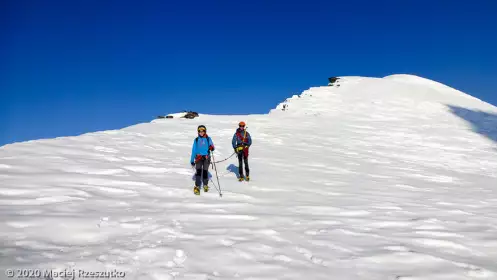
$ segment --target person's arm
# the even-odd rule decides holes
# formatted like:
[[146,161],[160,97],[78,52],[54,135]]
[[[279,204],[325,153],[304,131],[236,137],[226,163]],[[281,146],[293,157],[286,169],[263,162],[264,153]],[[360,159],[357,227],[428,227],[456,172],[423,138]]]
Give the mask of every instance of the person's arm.
[[[210,151],[214,151],[215,149],[214,144],[211,138],[209,136],[208,140],[209,148]],[[209,143],[210,141],[210,145]]]
[[235,150],[236,148],[236,142],[237,138],[236,140],[237,136],[236,138],[236,133],[235,133],[232,139],[232,146]]
[[192,165],[196,162],[194,161],[196,154],[196,141],[195,139],[192,147],[191,159],[190,162]]
[[250,133],[247,132],[248,135],[247,140],[247,146],[251,146],[252,142],[251,136]]

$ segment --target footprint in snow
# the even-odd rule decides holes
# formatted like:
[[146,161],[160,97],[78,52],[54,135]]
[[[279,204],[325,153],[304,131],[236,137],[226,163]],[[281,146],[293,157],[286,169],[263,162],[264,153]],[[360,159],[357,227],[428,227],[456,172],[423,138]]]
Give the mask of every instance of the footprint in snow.
[[187,257],[184,251],[180,249],[178,249],[177,251],[176,249],[175,257],[173,259],[174,263],[178,264],[176,265],[181,265],[186,261]]
[[311,251],[307,249],[300,247],[296,247],[296,251],[299,253],[300,253],[305,256],[308,260],[315,264],[321,265],[323,266],[327,266],[326,262],[322,259],[313,255]]

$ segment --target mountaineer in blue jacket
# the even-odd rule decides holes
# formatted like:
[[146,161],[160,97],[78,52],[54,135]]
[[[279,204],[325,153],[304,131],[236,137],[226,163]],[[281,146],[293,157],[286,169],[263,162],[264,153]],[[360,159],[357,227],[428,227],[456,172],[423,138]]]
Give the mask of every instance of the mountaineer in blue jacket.
[[197,127],[198,137],[194,139],[192,150],[191,158],[190,162],[192,166],[196,166],[196,180],[194,189],[194,193],[199,196],[200,192],[200,186],[202,182],[204,191],[204,192],[208,192],[209,189],[208,184],[208,170],[210,163],[210,152],[214,150],[214,145],[211,138],[206,134],[206,128],[203,124]]
[[243,121],[239,123],[239,127],[236,131],[233,137],[232,141],[232,145],[235,151],[238,156],[239,166],[239,181],[244,181],[243,169],[243,162],[245,164],[245,171],[246,175],[245,180],[249,181],[250,179],[249,173],[250,171],[248,163],[249,148],[252,144],[252,140],[250,135],[245,128],[246,124]]

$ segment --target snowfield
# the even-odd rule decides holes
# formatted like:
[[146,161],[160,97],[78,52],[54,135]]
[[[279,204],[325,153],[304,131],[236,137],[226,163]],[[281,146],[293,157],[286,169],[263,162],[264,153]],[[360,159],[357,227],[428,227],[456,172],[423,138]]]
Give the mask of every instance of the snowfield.
[[[383,78],[342,77],[335,86],[314,87],[285,101],[265,115],[231,116],[201,115],[195,119],[161,119],[119,130],[91,133],[79,136],[25,142],[0,147],[0,279],[10,279],[2,271],[16,268],[54,270],[118,271],[126,274],[126,279],[372,279],[418,280],[497,279],[497,108],[466,94],[436,82],[410,75],[396,75]],[[223,160],[232,154],[231,139],[240,120],[246,121],[253,140],[250,156],[252,182],[236,181],[237,161],[235,157],[217,164],[222,198],[211,183],[211,190],[198,196],[193,195],[193,171],[189,165],[191,146],[199,124],[205,125],[216,146],[215,160]],[[216,182],[215,172],[211,170],[212,179]]]

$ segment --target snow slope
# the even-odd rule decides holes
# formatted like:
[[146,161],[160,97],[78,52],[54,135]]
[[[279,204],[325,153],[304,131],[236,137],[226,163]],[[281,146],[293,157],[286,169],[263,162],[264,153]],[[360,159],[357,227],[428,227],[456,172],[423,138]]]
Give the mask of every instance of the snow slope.
[[[497,108],[456,90],[435,82],[409,75],[396,75],[383,78],[343,77],[339,81],[340,87],[314,87],[281,103],[267,115],[227,116],[202,115],[195,119],[156,120],[119,130],[91,133],[79,136],[26,142],[0,147],[0,279],[6,279],[2,270],[13,268],[116,270],[126,273],[126,279],[448,279],[497,279],[497,146],[493,139],[497,122]],[[216,146],[215,159],[221,160],[232,155],[231,138],[240,119],[246,121],[253,140],[250,159],[253,181],[240,183],[236,180],[237,161],[234,157],[217,165],[223,197],[219,197],[212,184],[210,193],[193,196],[192,172],[188,162],[197,125],[205,124]],[[476,114],[471,123],[454,113],[455,108],[464,108]],[[482,131],[473,129],[480,122],[486,125]]]

